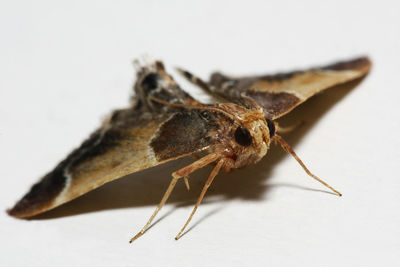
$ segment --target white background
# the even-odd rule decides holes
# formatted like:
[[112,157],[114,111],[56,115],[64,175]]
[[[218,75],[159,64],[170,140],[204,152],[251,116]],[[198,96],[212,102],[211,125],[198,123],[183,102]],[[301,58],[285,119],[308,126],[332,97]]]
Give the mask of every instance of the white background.
[[[0,207],[3,211],[14,204],[38,178],[47,172],[96,128],[103,117],[112,109],[127,106],[134,78],[132,60],[144,54],[163,60],[172,74],[178,76],[172,67],[181,65],[206,79],[214,69],[237,75],[275,72],[318,65],[363,54],[370,55],[374,64],[371,74],[354,88],[337,88],[315,97],[289,115],[286,124],[303,121],[304,125],[285,136],[309,168],[345,194],[342,198],[336,197],[306,175],[295,161],[278,147],[273,147],[261,163],[232,173],[219,175],[189,227],[190,231],[177,242],[173,238],[185,221],[210,169],[206,167],[191,178],[192,191],[187,192],[181,183],[177,187],[169,203],[160,213],[161,220],[134,244],[128,244],[128,239],[141,228],[155,208],[170,180],[170,173],[189,161],[183,160],[134,174],[111,183],[34,220],[19,220],[0,213],[0,266],[9,266],[336,266],[399,266],[400,238],[399,116],[400,84],[400,33],[399,4],[394,1],[278,1],[274,3],[247,1],[243,3],[207,1],[195,3],[184,1],[108,1],[2,1],[0,5],[0,178]],[[177,77],[182,86],[203,101],[208,99],[202,92]]]

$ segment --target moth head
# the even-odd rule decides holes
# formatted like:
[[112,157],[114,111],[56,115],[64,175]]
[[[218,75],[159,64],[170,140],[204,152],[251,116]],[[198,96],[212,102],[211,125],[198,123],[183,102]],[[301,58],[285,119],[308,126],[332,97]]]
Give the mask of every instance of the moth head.
[[[249,130],[249,129],[243,126],[238,126],[235,131],[234,136],[236,142],[240,145],[245,147],[249,146],[253,143],[253,139],[252,135]],[[268,144],[270,139],[274,136],[276,129],[275,130],[275,125],[273,121],[267,118],[266,120],[266,124],[268,129],[268,136],[264,136],[264,139]],[[259,125],[254,125],[262,128],[265,128],[265,125],[262,123],[256,123]]]
[[264,117],[262,111],[257,109],[253,110],[245,108],[245,107],[233,104],[220,104],[218,107],[222,109],[227,115],[231,117],[232,124],[229,127],[229,134],[225,133],[228,137],[223,143],[228,149],[232,153],[232,157],[235,161],[234,168],[240,168],[259,161],[267,152],[270,143],[272,128]]

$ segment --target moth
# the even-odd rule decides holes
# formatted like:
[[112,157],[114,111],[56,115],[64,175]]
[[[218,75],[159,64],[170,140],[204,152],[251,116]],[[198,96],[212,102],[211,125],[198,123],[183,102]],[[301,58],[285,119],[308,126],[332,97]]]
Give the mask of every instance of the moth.
[[134,87],[134,95],[128,108],[113,111],[96,131],[76,149],[33,186],[27,194],[8,211],[9,215],[20,218],[30,217],[45,212],[82,195],[106,183],[132,173],[183,157],[192,156],[196,159],[190,164],[172,173],[172,179],[159,204],[141,231],[131,239],[131,242],[144,234],[161,208],[166,202],[178,181],[182,178],[189,190],[189,174],[207,165],[215,164],[188,219],[176,237],[180,237],[200,204],[207,190],[221,169],[227,172],[256,163],[266,155],[272,141],[280,144],[284,150],[291,154],[308,174],[340,196],[339,192],[310,172],[293,150],[282,138],[279,134],[282,130],[275,120],[288,113],[312,96],[335,85],[346,83],[364,76],[370,71],[371,63],[367,57],[358,58],[301,71],[268,75],[244,77],[232,77],[219,73],[213,73],[207,82],[182,69],[178,69],[182,75],[209,94],[221,100],[219,104],[204,104],[196,100],[183,90],[166,71],[162,62],[158,61],[142,65],[137,68],[137,77]]

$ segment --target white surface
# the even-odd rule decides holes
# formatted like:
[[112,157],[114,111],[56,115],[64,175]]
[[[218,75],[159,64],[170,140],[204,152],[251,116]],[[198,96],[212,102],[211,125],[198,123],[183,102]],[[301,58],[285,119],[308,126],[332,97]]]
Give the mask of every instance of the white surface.
[[277,148],[272,149],[261,163],[233,173],[219,175],[189,227],[196,226],[179,241],[172,239],[185,221],[209,169],[202,170],[191,179],[192,191],[187,193],[182,183],[177,187],[171,200],[159,215],[167,215],[134,244],[128,244],[128,239],[141,228],[153,211],[169,181],[169,173],[186,163],[181,161],[132,175],[107,185],[54,211],[40,220],[16,220],[1,212],[0,217],[0,266],[7,266],[274,266],[400,266],[400,179],[398,169],[399,160],[400,34],[399,4],[395,1],[301,1],[268,3],[248,1],[243,5],[202,0],[196,4],[183,1],[157,3],[153,1],[142,2],[66,1],[2,1],[0,5],[0,144],[1,210],[11,207],[41,175],[48,171],[91,132],[111,109],[127,106],[134,77],[131,61],[145,53],[164,60],[169,70],[185,89],[201,99],[207,99],[203,93],[182,80],[173,70],[173,66],[182,66],[205,78],[215,69],[234,74],[267,73],[320,64],[361,54],[369,54],[374,64],[371,74],[352,90],[340,89],[315,97],[291,115],[291,121],[304,121],[305,125],[285,137],[312,171],[343,192],[343,198],[335,197],[306,175],[293,159]]

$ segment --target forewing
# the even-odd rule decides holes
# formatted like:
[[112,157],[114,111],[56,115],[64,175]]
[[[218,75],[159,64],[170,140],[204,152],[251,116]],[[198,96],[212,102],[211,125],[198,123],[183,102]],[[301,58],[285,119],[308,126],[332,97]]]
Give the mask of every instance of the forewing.
[[348,82],[366,75],[370,69],[371,63],[369,59],[365,57],[340,62],[322,67],[313,68],[308,70],[270,75],[234,78],[218,73],[213,74],[209,82],[209,86],[211,91],[225,98],[237,103],[244,103],[243,95],[253,98],[259,105],[263,107],[265,115],[273,120],[289,112],[294,108],[318,92],[336,85]]
[[136,96],[133,100],[133,106],[127,109],[114,111],[97,131],[93,133],[80,147],[72,152],[49,173],[38,182],[31,189],[13,208],[8,211],[10,215],[17,217],[29,217],[51,209],[77,197],[106,183],[131,173],[151,167],[170,160],[182,157],[207,148],[213,145],[214,141],[207,136],[213,131],[214,126],[205,118],[199,110],[193,110],[154,103],[146,97],[152,96],[167,102],[184,103],[196,103],[191,97],[180,89],[164,71],[162,65],[155,64],[139,70],[137,81],[135,86]]

